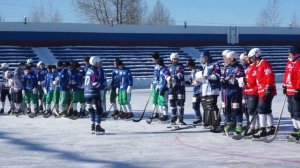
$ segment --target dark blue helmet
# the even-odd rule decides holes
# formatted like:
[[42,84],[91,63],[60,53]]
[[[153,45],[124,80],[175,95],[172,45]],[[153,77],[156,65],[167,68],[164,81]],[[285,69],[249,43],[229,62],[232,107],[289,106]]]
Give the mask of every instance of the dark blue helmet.
[[293,46],[290,48],[289,49],[288,53],[291,53],[293,55],[299,54],[300,53],[299,49],[300,51],[299,47],[295,46]]
[[[212,60],[212,58],[210,52],[207,50],[205,50],[201,53],[200,58],[200,62],[203,64],[209,62],[213,61]],[[205,60],[204,57],[207,57]]]

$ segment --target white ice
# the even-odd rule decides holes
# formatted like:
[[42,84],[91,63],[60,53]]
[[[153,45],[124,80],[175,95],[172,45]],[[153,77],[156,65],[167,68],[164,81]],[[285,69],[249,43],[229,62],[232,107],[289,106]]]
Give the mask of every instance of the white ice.
[[[97,136],[90,133],[90,123],[89,119],[81,119],[75,120],[51,118],[46,119],[41,117],[31,119],[24,115],[18,117],[12,116],[0,116],[0,167],[65,167],[101,167],[124,168],[128,167],[136,168],[141,167],[146,168],[169,167],[218,167],[256,167],[299,167],[300,163],[300,144],[292,143],[285,140],[286,135],[292,130],[292,124],[286,107],[281,124],[279,135],[275,141],[269,144],[262,142],[254,142],[250,140],[244,140],[236,141],[221,134],[214,134],[200,127],[178,131],[171,131],[167,129],[167,125],[154,123],[149,125],[143,120],[138,123],[128,121],[108,119],[101,124],[106,130],[106,134]],[[136,117],[139,116],[145,105],[150,92],[148,89],[133,89],[132,104]],[[278,95],[274,98],[273,105],[274,116],[276,124],[284,98],[281,92],[281,85],[277,84]],[[185,121],[191,123],[194,119],[194,114],[191,103],[191,88],[187,88],[187,99],[185,107]],[[151,102],[146,110],[149,117],[152,107]]]

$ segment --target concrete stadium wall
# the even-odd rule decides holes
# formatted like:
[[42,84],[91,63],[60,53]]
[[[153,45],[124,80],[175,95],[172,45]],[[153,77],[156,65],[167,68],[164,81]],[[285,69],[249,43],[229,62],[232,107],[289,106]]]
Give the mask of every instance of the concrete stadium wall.
[[[117,46],[125,45],[128,46],[143,46],[147,45],[152,46],[190,46],[213,45],[228,45],[227,41],[228,37],[229,27],[221,26],[187,26],[186,28],[183,26],[168,26],[134,25],[113,25],[115,26],[96,24],[45,23],[14,23],[0,22],[0,45],[40,46],[83,45],[94,45]],[[248,27],[237,27],[239,43],[236,45],[300,45],[300,28],[270,28]]]

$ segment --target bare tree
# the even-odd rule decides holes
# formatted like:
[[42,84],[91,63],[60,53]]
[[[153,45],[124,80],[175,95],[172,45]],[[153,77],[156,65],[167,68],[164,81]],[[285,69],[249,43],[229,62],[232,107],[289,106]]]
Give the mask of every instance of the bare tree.
[[280,24],[279,4],[279,0],[269,0],[268,4],[265,9],[262,10],[257,18],[257,24],[258,26],[267,27],[278,27]]
[[40,4],[39,7],[34,7],[31,11],[29,15],[30,21],[33,22],[61,22],[62,20],[62,18],[59,11],[54,9],[52,2],[53,1],[48,1],[47,8],[47,10],[45,10],[45,8],[43,4]]
[[142,22],[143,14],[143,0],[73,0],[73,5],[74,3],[75,8],[79,10],[79,12],[88,18],[90,22],[94,22],[105,24],[110,24],[112,19],[115,23],[120,24],[139,24]]
[[163,25],[175,24],[174,23],[174,21],[170,16],[169,12],[163,5],[160,1],[161,0],[157,0],[156,4],[153,9],[153,10],[150,14],[148,20],[148,24]]

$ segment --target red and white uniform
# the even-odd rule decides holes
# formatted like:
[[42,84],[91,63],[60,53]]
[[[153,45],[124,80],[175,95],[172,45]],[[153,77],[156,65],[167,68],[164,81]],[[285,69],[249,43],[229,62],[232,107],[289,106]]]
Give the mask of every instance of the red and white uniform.
[[270,63],[263,59],[256,65],[257,82],[258,90],[258,95],[259,97],[263,97],[265,94],[265,90],[267,86],[269,86],[271,90],[271,93],[274,97],[276,94],[275,77],[272,67]]
[[288,61],[286,65],[286,67],[283,79],[283,85],[286,86],[287,91],[287,95],[294,95],[294,92],[295,88],[293,86],[292,81],[298,78],[295,78],[295,75],[293,75],[293,70],[295,63],[296,62]]
[[256,67],[255,63],[253,63],[249,65],[245,71],[245,74],[246,84],[244,88],[244,94],[247,95],[258,95],[258,90],[256,80],[257,76],[256,78]]
[[300,77],[300,57],[299,59],[300,55],[294,63],[294,65],[291,75],[291,79],[292,85],[294,89],[300,89],[300,79],[299,81]]

